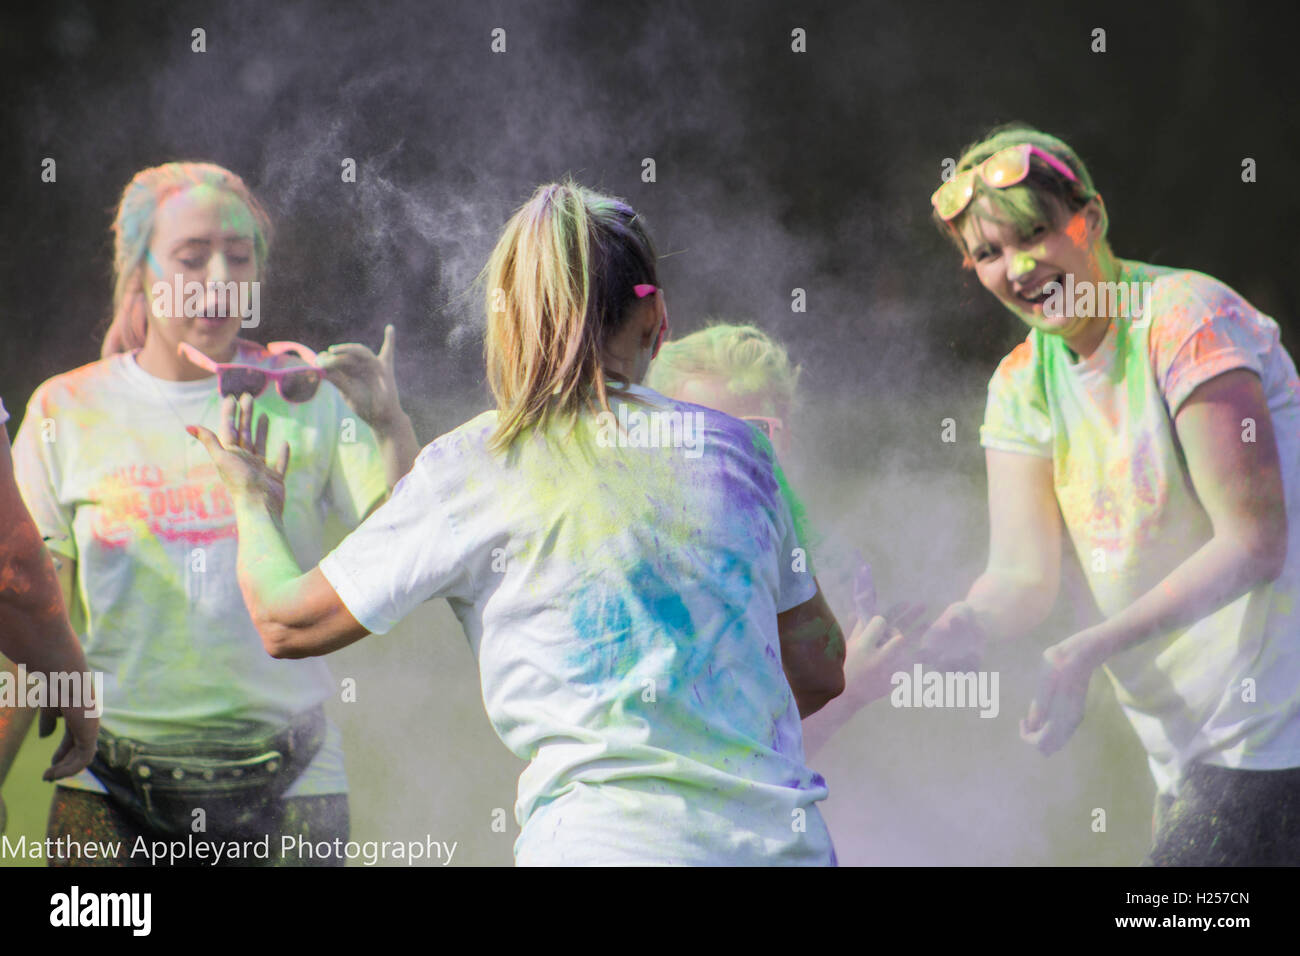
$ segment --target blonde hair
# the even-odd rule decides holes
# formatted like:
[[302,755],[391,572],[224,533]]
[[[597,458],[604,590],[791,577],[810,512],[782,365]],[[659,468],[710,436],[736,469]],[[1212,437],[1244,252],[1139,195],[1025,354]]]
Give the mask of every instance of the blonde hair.
[[148,331],[148,306],[143,290],[143,269],[152,236],[155,216],[162,203],[173,194],[201,184],[221,189],[240,199],[249,208],[254,224],[254,254],[259,278],[263,275],[269,251],[271,232],[269,217],[240,177],[216,164],[193,162],[173,162],[139,171],[123,191],[112,228],[114,236],[114,268],[113,315],[101,348],[101,358],[142,347]]
[[717,323],[678,339],[666,342],[651,367],[647,377],[647,386],[670,396],[691,379],[708,378],[723,382],[734,395],[764,393],[780,408],[787,411],[793,406],[801,367],[791,365],[787,350],[764,332],[750,324]]
[[581,409],[609,409],[600,348],[621,329],[636,298],[635,284],[658,284],[653,246],[638,215],[623,200],[603,195],[568,181],[543,185],[509,220],[480,278],[485,281],[487,320],[485,351],[488,382],[498,407],[499,421],[488,447],[498,451],[508,449],[524,431],[566,418],[574,426]]

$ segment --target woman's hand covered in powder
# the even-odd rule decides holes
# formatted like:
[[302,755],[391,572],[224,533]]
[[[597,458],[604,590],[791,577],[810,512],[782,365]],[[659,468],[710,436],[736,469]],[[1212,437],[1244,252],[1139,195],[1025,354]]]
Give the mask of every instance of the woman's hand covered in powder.
[[290,450],[287,443],[282,446],[276,466],[272,467],[265,458],[269,423],[264,413],[253,430],[254,413],[252,396],[245,394],[237,401],[232,395],[222,399],[220,436],[201,426],[188,426],[186,430],[203,444],[215,462],[219,475],[233,498],[252,497],[265,503],[272,515],[278,518],[282,515],[285,499],[285,476],[289,464]]
[[1087,655],[1076,650],[1076,645],[1067,640],[1046,649],[1043,654],[1043,668],[1038,688],[1030,705],[1028,716],[1020,722],[1020,734],[1023,740],[1035,746],[1046,756],[1060,749],[1067,742],[1083,719],[1089,682],[1096,665]]
[[934,670],[964,672],[976,669],[983,656],[987,642],[986,634],[976,621],[973,609],[965,601],[958,601],[948,607],[923,635],[921,642],[921,661]]
[[901,604],[890,608],[883,617],[878,615],[866,620],[859,617],[846,643],[845,674],[845,694],[858,708],[889,694],[892,688],[892,678],[895,673],[908,670],[917,662],[922,630],[918,625],[924,606]]
[[392,324],[385,326],[384,340],[377,356],[365,345],[354,343],[332,345],[328,350],[319,354],[317,360],[327,379],[338,388],[352,410],[378,433],[382,434],[403,416],[394,372],[395,332]]

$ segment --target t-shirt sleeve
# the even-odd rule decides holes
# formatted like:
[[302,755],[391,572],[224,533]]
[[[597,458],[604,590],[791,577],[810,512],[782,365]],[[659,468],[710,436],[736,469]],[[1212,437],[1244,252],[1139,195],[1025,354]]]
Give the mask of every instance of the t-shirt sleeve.
[[1053,429],[1047,405],[1042,366],[1038,352],[1031,336],[1008,355],[999,365],[989,383],[985,418],[980,430],[980,441],[985,448],[1049,458],[1053,455]]
[[1162,279],[1153,294],[1152,324],[1150,347],[1154,371],[1171,416],[1176,416],[1182,405],[1198,386],[1228,371],[1244,367],[1264,378],[1265,357],[1278,340],[1277,323],[1261,314],[1226,285],[1198,273],[1184,273]]
[[328,499],[347,528],[356,528],[372,507],[388,493],[387,477],[374,432],[361,418],[352,411],[336,388],[329,386],[336,413],[338,436],[328,482]]
[[[60,471],[56,453],[60,446],[57,440],[59,423],[47,412],[44,389],[38,389],[32,398],[13,443],[13,459],[15,478],[27,508],[49,549],[74,561],[79,556],[73,530],[74,513],[72,508],[63,504],[59,498]],[[74,441],[74,436],[68,434],[62,437],[64,442]]]
[[446,472],[447,461],[436,454],[438,441],[424,449],[410,472],[398,482],[391,497],[323,559],[319,568],[356,620],[372,633],[386,633],[420,604],[437,596],[472,601],[474,594],[469,555],[462,548],[462,536],[446,503],[461,483]]
[[806,526],[795,519],[795,515],[802,512],[802,506],[789,484],[780,465],[773,456],[774,471],[778,486],[778,527],[783,531],[778,558],[779,576],[778,613],[782,613],[812,599],[817,591],[814,568],[806,537]]

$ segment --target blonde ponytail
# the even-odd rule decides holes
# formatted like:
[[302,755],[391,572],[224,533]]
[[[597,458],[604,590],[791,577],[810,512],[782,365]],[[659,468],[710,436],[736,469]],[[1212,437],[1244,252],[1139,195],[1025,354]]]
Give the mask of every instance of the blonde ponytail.
[[526,430],[558,420],[575,422],[581,409],[609,408],[605,377],[600,358],[602,344],[623,325],[637,283],[657,284],[654,249],[636,213],[626,203],[568,182],[542,185],[508,222],[483,272],[486,282],[487,330],[485,349],[488,381],[501,416],[489,446],[504,451]]

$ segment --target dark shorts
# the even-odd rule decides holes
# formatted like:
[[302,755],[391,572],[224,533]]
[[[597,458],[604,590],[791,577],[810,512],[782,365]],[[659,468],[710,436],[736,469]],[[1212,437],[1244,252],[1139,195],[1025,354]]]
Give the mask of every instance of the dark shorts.
[[1242,770],[1196,763],[1181,781],[1178,798],[1157,797],[1154,843],[1142,865],[1151,866],[1300,866],[1300,768],[1277,770]]
[[[106,859],[76,853],[64,858],[52,853],[47,863],[52,867],[81,866],[170,866],[166,855],[153,862],[149,852],[132,854],[142,836],[146,847],[152,848],[155,842],[170,843],[178,838],[141,827],[105,794],[56,786],[46,835],[53,841],[65,840],[80,848],[89,843],[116,847],[120,852]],[[315,852],[336,840],[347,843],[350,825],[347,795],[341,794],[284,798],[274,803],[258,830],[270,837],[268,859],[259,859],[249,856],[222,859],[216,866],[343,866],[346,859],[340,854]],[[283,836],[298,837],[313,846],[311,852],[280,854]],[[194,840],[212,843],[228,841],[246,842],[251,838],[246,834],[236,837],[212,832],[194,835]],[[187,860],[175,865],[214,866],[212,854],[205,859]]]

